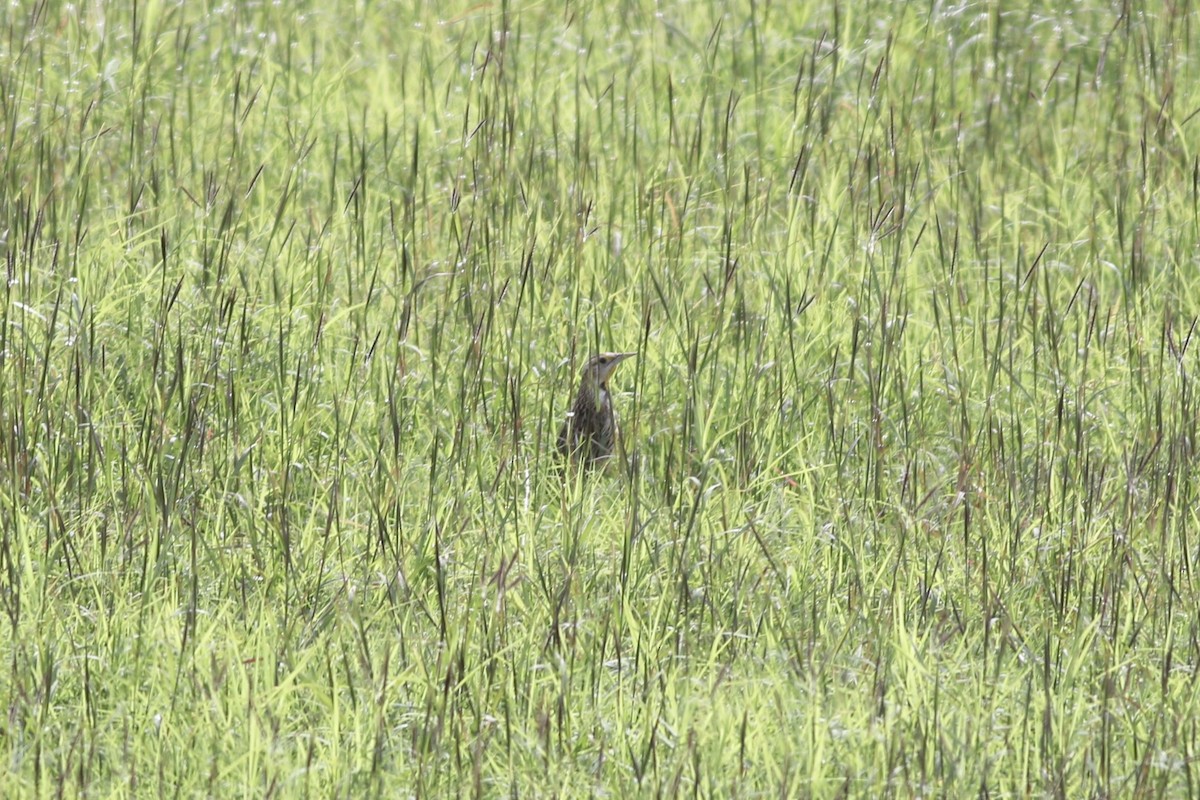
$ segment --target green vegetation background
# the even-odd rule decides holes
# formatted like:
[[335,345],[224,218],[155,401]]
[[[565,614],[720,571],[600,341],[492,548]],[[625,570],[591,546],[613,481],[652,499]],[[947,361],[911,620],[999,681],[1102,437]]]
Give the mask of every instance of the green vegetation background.
[[[8,3],[0,12],[0,249],[7,274],[0,318],[0,774],[6,796],[706,795],[711,796],[1180,796],[1197,794],[1198,549],[1196,348],[1200,214],[1200,14],[1192,4],[864,2],[107,3]],[[613,379],[630,462],[590,476],[554,469],[551,445],[582,360],[596,349],[640,351]]]

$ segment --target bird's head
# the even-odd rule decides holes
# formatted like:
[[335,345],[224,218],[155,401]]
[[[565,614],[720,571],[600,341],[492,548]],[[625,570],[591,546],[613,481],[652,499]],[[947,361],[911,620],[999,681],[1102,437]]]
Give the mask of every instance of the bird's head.
[[583,376],[585,381],[589,381],[597,387],[605,387],[609,378],[617,366],[623,361],[636,355],[636,353],[610,353],[597,354],[589,359],[583,367]]

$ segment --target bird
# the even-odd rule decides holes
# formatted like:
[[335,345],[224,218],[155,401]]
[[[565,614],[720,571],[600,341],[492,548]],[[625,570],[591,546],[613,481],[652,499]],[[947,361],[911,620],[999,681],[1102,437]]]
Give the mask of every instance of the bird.
[[557,446],[560,455],[567,459],[576,460],[589,465],[604,461],[611,457],[615,449],[618,431],[607,381],[620,363],[637,354],[609,352],[594,355],[584,364],[578,389],[572,406],[559,431]]

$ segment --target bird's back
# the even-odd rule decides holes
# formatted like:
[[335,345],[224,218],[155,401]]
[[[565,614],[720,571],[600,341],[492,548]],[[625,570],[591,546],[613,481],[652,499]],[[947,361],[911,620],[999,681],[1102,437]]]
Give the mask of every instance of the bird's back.
[[607,391],[600,391],[599,405],[586,391],[581,389],[569,414],[560,429],[557,443],[559,452],[566,457],[575,457],[585,461],[595,461],[610,456],[615,449],[616,428]]

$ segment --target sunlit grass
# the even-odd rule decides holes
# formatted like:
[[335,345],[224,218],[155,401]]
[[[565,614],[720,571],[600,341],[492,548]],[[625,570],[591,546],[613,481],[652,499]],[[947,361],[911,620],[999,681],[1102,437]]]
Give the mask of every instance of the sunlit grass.
[[[1184,796],[1195,793],[1197,622],[1194,350],[1198,237],[1196,13],[1186,5],[1134,14],[1091,2],[1018,8],[902,4],[473,5],[428,8],[88,3],[10,8],[0,16],[1,246],[8,278],[0,318],[1,783],[9,795],[361,795]],[[612,381],[629,459],[595,474],[558,468],[552,445],[583,360],[598,349],[639,351]]]

